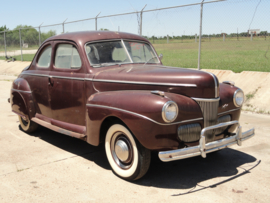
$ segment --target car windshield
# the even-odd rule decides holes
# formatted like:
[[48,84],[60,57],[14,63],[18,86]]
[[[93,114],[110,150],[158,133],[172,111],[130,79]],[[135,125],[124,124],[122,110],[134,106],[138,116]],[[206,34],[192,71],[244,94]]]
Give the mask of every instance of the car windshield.
[[90,62],[94,67],[106,66],[118,64],[133,63],[141,63],[145,64],[148,63],[160,63],[158,58],[155,53],[152,47],[148,44],[144,42],[136,41],[120,40],[118,41],[112,41],[100,42],[90,43],[86,45],[85,49]]

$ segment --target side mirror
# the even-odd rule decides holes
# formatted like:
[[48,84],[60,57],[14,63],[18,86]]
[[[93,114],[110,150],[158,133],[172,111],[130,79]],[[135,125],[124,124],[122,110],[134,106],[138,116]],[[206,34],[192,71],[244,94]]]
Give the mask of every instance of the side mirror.
[[163,58],[163,54],[162,53],[159,55],[159,59],[162,60]]

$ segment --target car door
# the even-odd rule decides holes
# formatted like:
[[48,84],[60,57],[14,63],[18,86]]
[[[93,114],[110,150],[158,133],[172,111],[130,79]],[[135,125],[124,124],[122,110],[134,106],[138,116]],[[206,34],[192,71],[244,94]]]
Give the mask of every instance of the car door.
[[78,49],[75,43],[59,41],[60,42],[55,42],[54,49],[54,61],[50,75],[50,79],[49,92],[51,100],[50,99],[50,104],[52,112],[52,118],[56,121],[58,121],[53,124],[60,125],[64,128],[69,124],[73,124],[83,126],[85,126],[85,109],[86,111],[85,102],[84,83],[85,71],[83,61],[80,56]]
[[51,119],[52,115],[50,104],[50,99],[48,85],[49,76],[52,64],[52,54],[53,41],[52,43],[51,41],[44,44],[33,61],[30,67],[25,76],[29,84],[32,91],[33,98],[35,102],[34,102],[36,106],[36,113],[40,114]]

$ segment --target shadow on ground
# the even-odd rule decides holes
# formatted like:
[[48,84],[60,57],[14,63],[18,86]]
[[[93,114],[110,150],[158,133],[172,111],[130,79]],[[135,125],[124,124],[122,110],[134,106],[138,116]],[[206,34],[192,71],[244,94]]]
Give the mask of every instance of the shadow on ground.
[[[152,158],[150,167],[147,173],[143,178],[130,183],[145,186],[149,186],[161,188],[182,189],[190,189],[195,188],[198,186],[202,188],[194,190],[193,192],[200,190],[204,188],[215,187],[220,184],[227,182],[250,172],[245,170],[257,166],[259,162],[254,157],[242,152],[228,148],[215,153],[207,154],[207,158],[197,157],[171,162],[164,162],[160,161],[156,153],[152,153]],[[61,149],[82,157],[97,164],[99,166],[107,170],[111,170],[110,166],[107,160],[103,143],[97,147],[91,145],[81,140],[74,138],[55,132],[41,126],[38,131],[28,135],[37,137]],[[218,177],[228,177],[228,179],[207,187],[199,185],[202,182],[215,178]],[[244,168],[240,166],[250,163],[248,167]],[[245,172],[238,174],[239,169]],[[175,194],[179,196],[184,194]]]

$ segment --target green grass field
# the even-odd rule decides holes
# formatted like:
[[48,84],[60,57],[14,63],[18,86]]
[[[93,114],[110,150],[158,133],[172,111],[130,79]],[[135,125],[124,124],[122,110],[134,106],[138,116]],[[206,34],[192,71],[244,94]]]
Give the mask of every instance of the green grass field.
[[[224,43],[222,38],[214,38],[210,39],[206,38],[202,39],[201,60],[201,69],[210,69],[231,70],[235,72],[250,71],[270,72],[270,38],[257,37],[250,41],[250,38],[239,38],[239,42],[236,38],[227,39]],[[169,66],[189,68],[197,68],[198,58],[198,41],[196,44],[193,39],[187,39],[185,40],[171,40],[167,45],[167,40],[155,40],[153,45],[158,53],[158,54],[162,53],[164,57],[162,61],[164,65]],[[23,61],[32,61],[34,54],[27,54],[23,55]],[[17,61],[21,61],[21,55],[15,57]],[[4,60],[4,57],[0,57],[0,60]],[[15,47],[13,47],[14,51]]]
[[[23,54],[23,61],[32,61],[35,54]],[[16,61],[21,61],[21,55],[16,55],[18,56],[13,56],[14,59],[15,57]],[[0,60],[5,60],[5,57],[4,56],[0,56]]]
[[[218,41],[202,42],[201,55],[201,69],[210,69],[231,70],[235,72],[249,71],[253,71],[270,72],[270,40],[256,40],[252,41]],[[198,60],[198,43],[195,43],[192,39],[193,43],[179,43],[172,42],[168,44],[167,43],[153,44],[158,54],[162,53],[164,57],[162,61],[164,65],[169,66],[189,68],[197,68]]]

